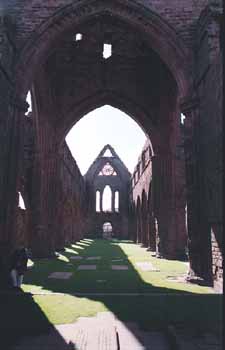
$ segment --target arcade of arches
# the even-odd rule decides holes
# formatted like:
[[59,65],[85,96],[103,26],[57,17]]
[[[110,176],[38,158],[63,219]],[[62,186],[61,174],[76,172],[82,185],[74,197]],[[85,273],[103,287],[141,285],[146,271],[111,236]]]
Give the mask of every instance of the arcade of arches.
[[[222,179],[221,175],[222,153],[221,149],[222,101],[222,1],[218,0],[170,0],[126,0],[65,0],[45,1],[44,7],[38,0],[8,0],[0,2],[0,224],[0,246],[1,268],[7,270],[9,254],[20,244],[26,244],[37,257],[51,256],[55,250],[88,234],[103,230],[103,223],[111,223],[113,236],[130,238],[156,252],[157,256],[172,259],[182,257],[187,246],[190,262],[189,279],[202,279],[222,290]],[[151,141],[146,143],[133,175],[129,173],[113,149],[108,147],[112,155],[101,154],[83,177],[64,140],[67,133],[75,123],[87,113],[106,104],[121,109],[137,121]],[[109,210],[102,210],[102,196],[106,185],[110,185],[111,203]],[[32,100],[32,112],[27,113],[26,95],[30,89]],[[24,201],[25,209],[18,206],[20,196]],[[179,121],[182,112],[185,116],[184,125]],[[185,225],[185,207],[187,211],[187,225]],[[105,180],[110,178],[110,184]]]

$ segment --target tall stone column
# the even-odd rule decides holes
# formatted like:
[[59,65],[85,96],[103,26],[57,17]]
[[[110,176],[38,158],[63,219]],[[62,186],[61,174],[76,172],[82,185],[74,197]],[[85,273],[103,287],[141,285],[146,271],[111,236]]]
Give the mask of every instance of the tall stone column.
[[155,220],[153,214],[151,210],[149,210],[148,217],[148,233],[149,239],[148,237],[149,249],[151,251],[155,251],[156,249],[156,235],[155,224]]
[[14,248],[15,242],[13,238],[15,233],[15,210],[17,206],[18,198],[17,190],[20,177],[22,161],[21,156],[23,149],[23,135],[20,134],[23,130],[24,114],[27,109],[27,103],[20,98],[22,97],[16,95],[14,80],[12,74],[13,62],[15,51],[11,40],[9,40],[9,31],[10,23],[6,19],[4,15],[4,9],[2,3],[0,6],[0,261],[0,265],[7,266],[9,255]]
[[199,193],[199,180],[200,182],[198,171],[198,122],[199,114],[198,101],[196,98],[192,98],[182,104],[182,111],[186,117],[184,123],[185,128],[184,141],[185,158],[186,180],[187,206],[187,215],[188,237],[188,246],[190,265],[187,279],[198,279],[198,277],[203,277],[201,272],[202,268],[201,253],[203,243],[201,239],[202,234]]
[[115,192],[113,189],[112,191],[111,204],[112,212],[115,212]]
[[35,163],[35,177],[33,183],[33,230],[31,246],[34,256],[39,257],[45,257],[52,256],[54,253],[56,240],[55,239],[59,230],[64,228],[58,226],[58,219],[61,208],[59,208],[60,198],[59,199],[60,191],[60,157],[58,148],[54,136],[54,132],[50,126],[45,123],[38,131],[39,134],[37,143]]
[[158,226],[158,236],[156,240],[156,249],[158,253],[158,257],[175,258],[176,252],[176,231],[175,227],[176,225],[175,214],[173,204],[173,200],[172,173],[172,157],[169,153],[169,155],[156,155],[152,157],[152,180],[153,202],[153,209],[154,215],[157,220]]

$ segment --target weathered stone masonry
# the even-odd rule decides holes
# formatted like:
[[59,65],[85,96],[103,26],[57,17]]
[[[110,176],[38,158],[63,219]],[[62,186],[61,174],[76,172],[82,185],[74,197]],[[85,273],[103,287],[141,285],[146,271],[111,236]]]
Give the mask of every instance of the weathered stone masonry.
[[[0,4],[0,219],[0,246],[1,260],[6,264],[9,253],[14,247],[18,221],[23,226],[26,220],[17,216],[18,192],[30,192],[32,220],[28,219],[29,233],[34,247],[45,247],[37,255],[51,255],[57,245],[76,237],[74,231],[65,225],[65,236],[57,233],[59,222],[64,223],[72,210],[79,223],[82,210],[81,197],[74,192],[71,201],[77,204],[74,210],[64,196],[60,179],[63,141],[68,130],[86,113],[106,103],[120,109],[134,117],[150,138],[154,152],[152,158],[152,186],[135,197],[136,209],[131,205],[133,212],[138,213],[139,219],[131,218],[129,225],[134,238],[153,249],[155,240],[159,255],[175,256],[174,244],[178,231],[184,233],[184,209],[187,201],[188,241],[190,264],[189,279],[201,278],[221,288],[222,254],[221,153],[222,85],[222,48],[220,44],[222,16],[222,1],[217,0],[138,0],[83,0],[79,1],[59,0],[42,2],[35,0],[2,0]],[[26,181],[24,160],[24,131],[26,127],[25,113],[27,109],[26,98],[29,89],[32,93],[35,156],[33,162],[34,181]],[[182,177],[183,165],[177,157],[177,151],[183,142],[180,126],[180,112],[185,113],[185,182]],[[112,44],[112,56],[105,61],[102,56],[102,47],[104,43]],[[73,40],[76,33],[83,33],[83,39],[78,43]],[[61,212],[58,202],[64,202],[67,209]],[[153,201],[149,200],[148,192],[152,192]],[[132,229],[131,222],[139,228]],[[143,232],[155,232],[149,236]]]
[[[106,145],[89,168],[84,178],[87,189],[88,204],[88,210],[86,224],[86,233],[92,236],[98,236],[102,237],[102,227],[105,222],[110,222],[113,229],[113,237],[118,238],[129,238],[129,228],[128,224],[129,220],[129,203],[130,181],[130,173],[115,151],[110,145]],[[111,191],[111,208],[107,212],[103,207],[103,200],[104,190],[106,186],[109,186]],[[96,210],[96,193],[99,192],[99,210]],[[116,191],[118,194],[118,208],[115,207],[115,201]],[[111,152],[110,158],[104,155],[107,150]]]

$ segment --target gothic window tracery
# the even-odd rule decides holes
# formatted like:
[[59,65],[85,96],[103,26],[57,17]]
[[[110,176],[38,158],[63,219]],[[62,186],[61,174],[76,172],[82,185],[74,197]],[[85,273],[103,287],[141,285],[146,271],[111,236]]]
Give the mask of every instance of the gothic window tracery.
[[101,171],[99,172],[99,176],[116,176],[117,174],[116,172],[109,162],[107,162],[103,167]]

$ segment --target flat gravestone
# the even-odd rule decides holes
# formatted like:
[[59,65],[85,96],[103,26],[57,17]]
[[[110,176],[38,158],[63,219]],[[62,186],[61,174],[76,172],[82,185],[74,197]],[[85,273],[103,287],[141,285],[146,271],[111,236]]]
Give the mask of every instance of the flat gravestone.
[[87,257],[86,260],[99,260],[102,258],[99,256],[89,256],[91,257]]
[[150,262],[136,262],[135,265],[143,271],[160,271],[154,267]]
[[97,283],[105,283],[107,281],[105,280],[96,280]]
[[111,265],[112,270],[128,270],[128,266],[126,265]]
[[55,272],[51,273],[48,277],[48,278],[59,279],[69,279],[72,275],[74,273],[70,272]]
[[124,260],[122,259],[113,259],[112,262],[122,262]]
[[78,270],[96,270],[96,265],[79,265],[77,269]]
[[84,258],[80,256],[79,256],[71,256],[70,259],[73,260],[80,260]]

